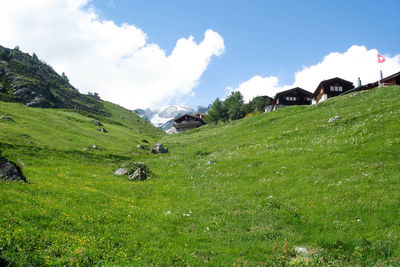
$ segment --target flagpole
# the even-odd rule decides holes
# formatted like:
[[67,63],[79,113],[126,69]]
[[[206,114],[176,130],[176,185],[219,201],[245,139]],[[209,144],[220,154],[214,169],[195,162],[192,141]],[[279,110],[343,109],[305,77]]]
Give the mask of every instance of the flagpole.
[[381,84],[381,80],[383,80],[383,75],[382,71],[379,67],[380,62],[381,63],[384,63],[385,62],[385,58],[379,54],[377,55],[378,59],[378,63],[377,61],[378,67],[378,69],[380,73],[380,76],[378,81],[378,85],[380,88]]
[[[381,85],[381,81],[379,73],[378,75],[378,87],[382,86]],[[377,64],[377,68],[378,72],[380,72],[379,59],[379,55],[378,58],[378,62],[375,64]]]

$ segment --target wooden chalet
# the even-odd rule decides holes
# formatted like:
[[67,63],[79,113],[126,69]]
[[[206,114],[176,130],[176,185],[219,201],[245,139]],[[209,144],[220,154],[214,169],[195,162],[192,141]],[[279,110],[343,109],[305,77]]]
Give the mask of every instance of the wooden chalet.
[[337,96],[341,94],[354,88],[354,84],[350,82],[340,78],[336,77],[331,79],[322,81],[318,86],[314,92],[312,96],[312,103],[315,104],[328,98]]
[[385,78],[380,81],[381,85],[390,85],[388,86],[396,85],[400,85],[400,72],[398,72]]
[[273,105],[272,110],[275,110],[279,108],[288,106],[297,105],[310,105],[311,103],[312,97],[312,93],[308,91],[298,87],[291,89],[281,92],[277,93],[275,96]]
[[194,115],[186,114],[174,120],[173,127],[175,128],[176,132],[182,132],[195,129],[205,124],[206,124],[203,119],[205,118],[205,114],[196,114]]

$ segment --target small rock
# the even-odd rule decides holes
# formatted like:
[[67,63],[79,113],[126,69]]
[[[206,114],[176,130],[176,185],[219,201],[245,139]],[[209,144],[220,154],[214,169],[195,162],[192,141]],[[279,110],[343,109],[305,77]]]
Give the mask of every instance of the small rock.
[[3,157],[0,157],[0,180],[7,181],[21,181],[21,180],[26,182],[26,179],[22,173],[21,169],[14,163],[10,161]]
[[158,153],[164,154],[162,153],[168,153],[168,148],[164,147],[161,143],[157,143],[150,149],[151,153],[159,154]]
[[100,121],[96,120],[93,120],[92,123],[97,126],[103,126],[103,125]]
[[1,120],[16,121],[12,118],[7,116],[1,116],[0,119]]
[[122,175],[127,175],[128,173],[128,169],[126,168],[119,168],[115,170],[114,174],[119,176]]
[[87,151],[89,149],[87,148],[83,148],[82,151]]
[[307,248],[303,247],[295,247],[295,249],[294,249],[296,253],[296,254],[305,255],[309,254],[309,250]]
[[215,164],[217,162],[213,160],[211,160],[207,162],[207,165]]
[[137,149],[144,149],[144,146],[140,145],[137,145]]
[[98,148],[98,146],[94,144],[92,145],[92,149],[93,149],[97,150]]
[[147,175],[146,171],[142,168],[138,168],[134,173],[129,176],[129,180],[142,180],[142,181],[147,179]]
[[107,130],[101,127],[97,129],[99,130],[97,131],[99,131],[103,133],[107,133]]
[[341,119],[343,118],[340,116],[335,116],[331,118],[327,121],[330,123]]
[[21,135],[22,138],[30,138],[30,136],[26,134]]

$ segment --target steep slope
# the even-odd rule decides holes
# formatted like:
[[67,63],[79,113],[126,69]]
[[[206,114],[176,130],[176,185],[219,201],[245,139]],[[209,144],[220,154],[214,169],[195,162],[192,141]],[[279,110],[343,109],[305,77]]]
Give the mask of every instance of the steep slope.
[[[0,183],[2,209],[0,209],[0,258],[18,265],[156,265],[271,266],[300,265],[344,266],[399,265],[400,251],[400,162],[400,87],[386,87],[330,99],[317,106],[291,107],[221,125],[208,125],[192,131],[171,136],[154,136],[150,141],[162,140],[170,150],[170,154],[154,155],[131,147],[135,140],[140,142],[141,136],[124,125],[103,122],[109,133],[103,134],[94,129],[89,118],[72,111],[33,109],[17,104],[2,103],[1,114],[14,117],[15,121],[0,121],[1,150],[5,156],[22,166],[29,183]],[[113,170],[126,161],[144,161],[152,171],[152,179],[144,182],[130,182],[126,178],[113,176]],[[92,139],[99,145],[100,151],[81,151],[82,147],[92,144]],[[47,127],[41,126],[32,119],[46,115]],[[32,137],[32,145],[17,136],[27,134]],[[32,111],[36,112],[31,119],[22,118]],[[342,116],[339,120],[328,122],[333,116]],[[40,135],[52,134],[48,141]]]
[[39,60],[35,54],[32,56],[17,49],[10,49],[0,46],[0,100],[10,102],[19,102],[31,107],[56,108],[64,108],[80,110],[101,115],[111,115],[103,108],[103,104],[97,94],[83,95],[70,84],[66,75],[61,76],[56,73],[51,66],[43,61]]

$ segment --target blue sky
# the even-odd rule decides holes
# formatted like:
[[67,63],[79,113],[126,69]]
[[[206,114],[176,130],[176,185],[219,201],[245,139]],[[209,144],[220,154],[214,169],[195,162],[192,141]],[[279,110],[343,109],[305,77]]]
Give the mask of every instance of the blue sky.
[[341,1],[316,1],[306,0],[302,1],[276,0],[230,1],[162,1],[150,1],[96,0],[92,2],[103,17],[121,23],[125,22],[133,24],[146,32],[150,41],[158,44],[169,53],[175,45],[177,39],[192,35],[197,40],[201,40],[205,29],[212,29],[217,32],[224,38],[226,50],[222,56],[213,60],[201,78],[199,86],[195,90],[197,97],[189,102],[192,106],[209,103],[213,98],[223,97],[227,86],[234,87],[255,75],[267,76],[272,75],[278,77],[281,85],[294,83],[294,72],[306,66],[318,63],[323,57],[331,52],[343,52],[353,45],[363,45],[369,48],[375,48],[385,54],[394,55],[400,53],[400,1],[357,1],[353,0]]
[[[129,108],[153,108],[176,103],[194,107],[211,104],[216,97],[223,98],[233,90],[240,90],[248,101],[259,94],[273,96],[277,92],[297,85],[312,92],[321,80],[338,76],[353,82],[359,77],[365,82],[377,81],[379,68],[383,69],[385,76],[400,70],[400,0],[365,1],[347,0],[297,0],[254,0],[250,1],[226,0],[203,1],[163,0],[130,1],[126,0],[58,0],[42,1],[20,0],[5,0],[0,2],[0,45],[11,47],[19,45],[23,51],[36,54],[54,67],[58,73],[65,72],[72,84],[82,92],[98,92],[102,98]],[[382,65],[376,65],[376,56],[379,52],[388,60]]]

